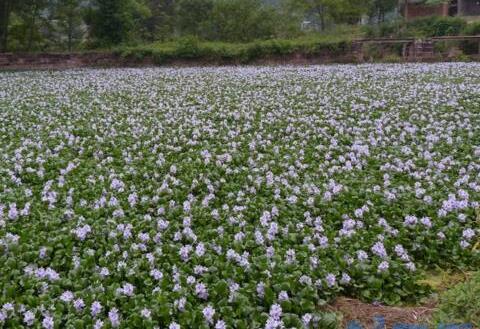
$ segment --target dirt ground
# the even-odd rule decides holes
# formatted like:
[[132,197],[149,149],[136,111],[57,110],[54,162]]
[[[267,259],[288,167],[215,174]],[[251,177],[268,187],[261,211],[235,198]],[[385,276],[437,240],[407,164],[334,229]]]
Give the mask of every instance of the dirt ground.
[[330,310],[343,315],[342,324],[342,328],[346,328],[347,324],[351,321],[355,320],[361,323],[364,329],[368,329],[373,328],[374,323],[373,320],[374,316],[382,316],[385,318],[386,328],[392,328],[394,324],[398,323],[405,324],[424,324],[428,323],[434,310],[435,305],[434,302],[418,307],[392,307],[380,305],[368,304],[355,299],[340,297],[329,308]]
[[361,323],[364,329],[369,329],[374,327],[374,316],[380,316],[384,317],[386,325],[386,329],[391,329],[394,324],[428,324],[435,310],[438,294],[441,294],[451,288],[460,283],[468,280],[471,276],[473,272],[464,272],[459,270],[453,271],[448,271],[440,270],[427,273],[425,280],[418,282],[430,286],[437,294],[437,298],[432,297],[430,301],[423,305],[411,307],[392,307],[379,304],[369,304],[356,299],[341,297],[337,298],[334,303],[328,306],[328,310],[342,315],[341,329],[346,328],[348,323],[355,320]]

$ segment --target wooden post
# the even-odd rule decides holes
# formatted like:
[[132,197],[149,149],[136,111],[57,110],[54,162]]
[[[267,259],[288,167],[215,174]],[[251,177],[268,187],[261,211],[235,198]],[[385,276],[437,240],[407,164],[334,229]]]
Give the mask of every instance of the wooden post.
[[364,56],[363,47],[364,43],[362,42],[354,42],[352,45],[354,56],[356,61],[360,63],[364,62]]
[[446,3],[444,3],[442,9],[442,16],[449,16],[449,4],[450,2]]

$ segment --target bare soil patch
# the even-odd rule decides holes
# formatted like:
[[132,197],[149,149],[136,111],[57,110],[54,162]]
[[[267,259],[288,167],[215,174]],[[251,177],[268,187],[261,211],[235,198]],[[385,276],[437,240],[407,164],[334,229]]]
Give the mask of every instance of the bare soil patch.
[[375,316],[381,316],[385,318],[386,328],[392,328],[394,324],[398,323],[407,324],[415,324],[428,323],[435,308],[435,304],[432,300],[432,302],[422,306],[412,307],[394,307],[365,303],[359,300],[350,298],[339,297],[328,309],[342,315],[342,320],[341,327],[345,329],[349,322],[355,320],[361,323],[365,329],[369,328],[373,328]]

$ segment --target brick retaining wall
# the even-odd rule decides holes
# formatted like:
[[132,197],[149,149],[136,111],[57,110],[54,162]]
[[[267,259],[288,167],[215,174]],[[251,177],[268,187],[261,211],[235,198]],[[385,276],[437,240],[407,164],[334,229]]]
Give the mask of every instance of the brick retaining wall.
[[[152,66],[156,65],[155,61],[151,57],[135,58],[134,57],[126,58],[116,54],[107,52],[101,53],[96,53],[40,53],[36,54],[22,53],[0,53],[0,70],[17,69],[59,69],[89,67],[101,67]],[[335,63],[350,63],[355,62],[354,54],[351,50],[340,56],[327,53],[314,55],[310,55],[299,53],[295,53],[283,56],[270,56],[256,60],[251,64],[312,64]],[[178,66],[194,66],[217,65],[236,65],[242,63],[232,60],[194,59],[176,59],[166,61],[161,65]]]
[[65,68],[111,66],[142,65],[153,64],[147,59],[145,59],[140,62],[126,59],[112,53],[102,52],[97,52],[93,53],[43,53],[39,54],[25,53],[0,53],[0,69],[17,69],[40,68]]
[[[157,65],[151,57],[140,58],[125,58],[117,54],[105,52],[91,53],[39,53],[35,54],[27,53],[0,53],[0,70],[58,69],[90,67],[140,67]],[[426,52],[423,46],[417,45],[414,56],[412,56],[413,43],[406,48],[402,55],[383,47],[391,43],[377,43],[376,45],[380,51],[380,57],[372,58],[369,54],[364,52],[364,42],[354,42],[351,48],[341,55],[326,52],[322,54],[312,54],[296,53],[280,56],[269,56],[255,60],[249,64],[260,65],[307,65],[337,63],[361,63],[371,61],[381,61],[383,57],[392,60],[392,55],[397,56],[397,61],[422,62],[443,61],[456,60],[447,54],[434,54],[432,46]],[[238,65],[243,63],[232,61],[201,59],[178,59],[161,63],[162,65],[175,66],[199,66]],[[480,61],[480,55],[474,55],[469,58],[475,61]]]
[[449,4],[447,3],[435,5],[426,5],[418,3],[408,3],[405,8],[404,17],[409,20],[420,17],[436,15],[437,16],[448,16],[449,12]]

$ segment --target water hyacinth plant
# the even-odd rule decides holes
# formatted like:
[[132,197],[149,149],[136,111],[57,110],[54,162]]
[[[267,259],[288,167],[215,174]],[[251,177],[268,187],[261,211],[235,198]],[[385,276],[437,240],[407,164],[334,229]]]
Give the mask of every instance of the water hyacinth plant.
[[323,328],[330,318],[320,307],[339,294],[392,304],[421,298],[428,290],[417,283],[425,269],[435,266],[478,267],[478,223],[475,211],[480,205],[480,64],[435,64],[290,67],[160,68],[1,73],[0,86],[0,325],[9,328]]

